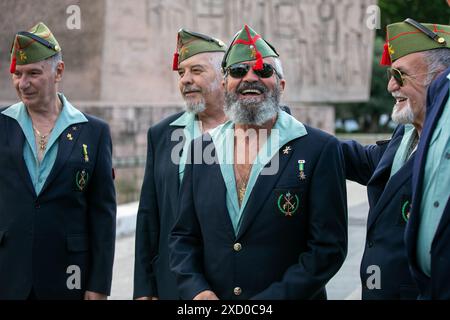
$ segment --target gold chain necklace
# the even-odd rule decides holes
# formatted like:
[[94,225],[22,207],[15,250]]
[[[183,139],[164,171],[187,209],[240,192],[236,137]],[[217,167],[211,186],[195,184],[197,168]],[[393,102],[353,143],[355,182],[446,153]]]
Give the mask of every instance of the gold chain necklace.
[[47,133],[48,134],[43,135],[33,126],[35,133],[39,139],[38,141],[39,147],[39,149],[44,152],[47,146],[47,139],[53,128]]
[[242,176],[241,176],[238,169],[236,167],[236,171],[239,177],[240,182],[238,188],[238,192],[239,204],[241,205],[245,196],[246,191],[248,183],[248,181],[251,171],[251,166],[250,169],[247,174],[244,180]]

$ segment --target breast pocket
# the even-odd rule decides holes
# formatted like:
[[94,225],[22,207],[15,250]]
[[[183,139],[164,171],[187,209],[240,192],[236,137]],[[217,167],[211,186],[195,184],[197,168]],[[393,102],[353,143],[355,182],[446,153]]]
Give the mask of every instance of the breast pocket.
[[396,214],[397,218],[397,221],[396,225],[401,227],[405,227],[410,215],[412,198],[411,194],[402,194],[400,198],[400,202],[397,206],[397,210]]
[[305,192],[297,186],[292,188],[286,187],[278,188],[274,189],[273,195],[274,211],[278,214],[282,216],[287,218],[294,217],[300,215],[304,212],[306,205],[306,201]]
[[439,128],[438,131],[436,131],[434,132],[430,141],[430,144],[428,145],[432,146],[438,139],[441,133],[441,128]]
[[88,166],[78,166],[80,165],[76,166],[70,167],[73,182],[72,183],[72,187],[74,191],[79,192],[84,192],[88,187],[92,177],[93,172],[92,167]]

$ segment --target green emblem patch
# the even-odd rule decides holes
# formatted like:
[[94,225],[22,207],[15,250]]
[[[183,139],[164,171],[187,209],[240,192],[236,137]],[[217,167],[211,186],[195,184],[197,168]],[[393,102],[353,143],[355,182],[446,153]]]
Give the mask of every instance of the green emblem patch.
[[409,220],[411,205],[409,200],[407,200],[403,203],[402,208],[402,216],[405,222],[407,222]]
[[289,190],[287,193],[281,193],[278,198],[277,201],[277,205],[280,212],[286,216],[293,216],[296,212],[298,209],[300,203],[299,198],[296,194],[292,194]]
[[83,191],[86,187],[88,183],[89,179],[89,174],[87,170],[86,169],[82,169],[77,171],[75,177],[75,184],[78,191]]

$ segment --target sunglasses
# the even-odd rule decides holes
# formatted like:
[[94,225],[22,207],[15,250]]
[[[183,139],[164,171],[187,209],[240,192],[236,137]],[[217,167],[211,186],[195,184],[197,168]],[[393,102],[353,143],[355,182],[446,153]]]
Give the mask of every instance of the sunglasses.
[[[227,74],[228,74],[232,77],[238,79],[245,77],[245,76],[252,67],[250,65],[246,64],[236,64],[227,68]],[[270,78],[274,73],[275,72],[280,79],[281,77],[272,65],[267,63],[263,63],[263,68],[260,70],[254,70],[253,68],[253,71],[258,77],[263,78]]]
[[391,67],[386,69],[389,82],[391,78],[395,78],[394,79],[401,88],[404,84],[404,78],[405,74],[404,74],[399,70],[395,68]]
[[394,79],[400,87],[404,86],[405,84],[406,77],[413,78],[413,80],[416,76],[423,75],[427,75],[435,73],[441,71],[435,71],[426,73],[411,75],[404,73],[398,69],[391,67],[386,70],[387,72],[388,80],[389,82],[391,78],[395,78]]

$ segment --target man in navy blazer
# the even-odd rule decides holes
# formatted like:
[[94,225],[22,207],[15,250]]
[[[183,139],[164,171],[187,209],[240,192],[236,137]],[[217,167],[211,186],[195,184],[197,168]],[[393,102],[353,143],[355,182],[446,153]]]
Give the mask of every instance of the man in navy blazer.
[[137,217],[135,255],[134,288],[134,298],[143,300],[160,299],[179,299],[175,278],[169,268],[168,255],[168,236],[176,217],[180,182],[184,174],[185,162],[187,155],[187,147],[191,140],[221,123],[226,119],[223,110],[223,89],[220,84],[221,80],[220,62],[226,49],[223,42],[205,35],[183,29],[178,32],[177,50],[172,68],[179,73],[179,87],[186,105],[187,111],[170,116],[150,128],[148,132],[147,161]]
[[384,56],[383,64],[391,66],[388,70],[390,76],[388,90],[396,100],[392,115],[393,121],[399,124],[394,133],[391,140],[364,147],[354,141],[347,141],[342,143],[346,164],[346,172],[347,178],[367,186],[370,209],[368,214],[366,244],[360,270],[363,299],[417,299],[418,290],[410,272],[404,244],[404,232],[409,216],[411,206],[412,190],[411,184],[416,147],[421,134],[425,116],[426,89],[433,78],[449,63],[448,59],[443,59],[442,52],[441,45],[429,37],[426,32],[434,29],[432,25],[421,25],[410,19],[387,26],[387,51]]
[[58,85],[62,78],[64,66],[59,45],[51,32],[42,22],[30,30],[16,34],[11,54],[11,65],[12,81],[21,101],[0,112],[0,219],[0,299],[105,299],[110,294],[115,242],[116,206],[112,167],[112,144],[108,125],[103,121],[82,113],[72,106],[63,94],[57,93]]
[[199,300],[230,299],[326,299],[325,285],[339,269],[345,258],[347,247],[347,227],[346,194],[342,154],[337,139],[323,132],[302,124],[279,107],[279,100],[285,84],[281,63],[274,48],[246,25],[236,36],[223,61],[226,97],[225,111],[230,120],[192,143],[180,194],[179,216],[170,236],[170,265],[176,276],[181,298]]
[[[427,99],[427,115],[416,157],[413,174],[413,198],[411,218],[408,224],[405,238],[408,251],[408,256],[412,272],[420,290],[419,299],[450,299],[450,229],[449,225],[450,213],[450,199],[449,195],[450,185],[449,177],[450,149],[449,131],[450,119],[449,87],[450,77],[450,68],[448,68],[433,83],[429,89]],[[450,50],[447,50],[447,61],[450,61]]]

